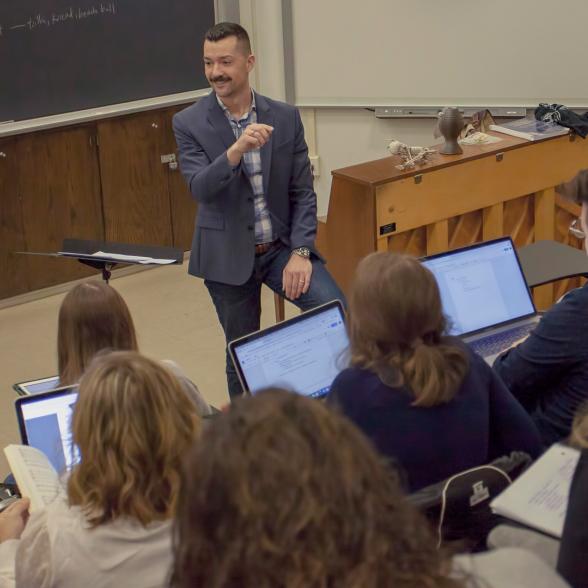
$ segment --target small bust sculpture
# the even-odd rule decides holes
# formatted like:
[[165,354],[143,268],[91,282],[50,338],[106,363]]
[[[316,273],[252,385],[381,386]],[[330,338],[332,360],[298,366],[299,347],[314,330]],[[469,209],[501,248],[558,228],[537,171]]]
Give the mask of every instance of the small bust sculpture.
[[438,129],[445,139],[445,143],[441,147],[439,151],[442,154],[452,155],[455,154],[461,154],[463,151],[457,140],[464,125],[463,117],[460,111],[455,107],[446,107],[439,115]]

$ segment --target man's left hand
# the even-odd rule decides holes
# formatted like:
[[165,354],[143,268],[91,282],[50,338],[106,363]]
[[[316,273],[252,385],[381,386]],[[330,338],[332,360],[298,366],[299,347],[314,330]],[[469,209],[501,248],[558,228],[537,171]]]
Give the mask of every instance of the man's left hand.
[[293,253],[290,258],[284,269],[282,278],[283,282],[282,286],[286,296],[288,299],[295,300],[308,291],[310,285],[312,270],[312,264],[310,260]]

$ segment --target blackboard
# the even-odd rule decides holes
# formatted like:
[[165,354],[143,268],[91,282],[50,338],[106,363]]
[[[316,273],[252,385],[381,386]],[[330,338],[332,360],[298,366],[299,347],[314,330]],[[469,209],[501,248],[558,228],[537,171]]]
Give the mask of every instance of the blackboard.
[[202,41],[205,31],[215,23],[214,0],[0,0],[0,122],[41,117],[208,88],[202,65]]

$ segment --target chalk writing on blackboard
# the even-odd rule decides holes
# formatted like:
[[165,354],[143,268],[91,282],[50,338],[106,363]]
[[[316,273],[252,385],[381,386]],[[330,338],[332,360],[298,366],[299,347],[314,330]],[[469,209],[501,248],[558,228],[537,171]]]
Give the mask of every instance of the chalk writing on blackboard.
[[72,6],[62,12],[42,13],[37,13],[31,16],[25,22],[9,23],[0,23],[0,37],[7,36],[11,32],[25,31],[25,32],[48,28],[71,22],[81,21],[94,18],[113,16],[117,15],[117,5],[116,1],[108,1],[84,8]]

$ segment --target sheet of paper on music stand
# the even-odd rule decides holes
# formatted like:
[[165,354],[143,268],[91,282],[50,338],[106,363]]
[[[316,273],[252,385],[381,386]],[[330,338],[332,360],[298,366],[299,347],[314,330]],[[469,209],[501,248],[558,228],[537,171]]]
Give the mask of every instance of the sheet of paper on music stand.
[[550,448],[526,471],[490,504],[495,513],[554,536],[561,538],[568,501],[568,496],[572,478],[580,455],[579,451],[556,443]]
[[141,256],[137,256],[99,251],[91,255],[91,257],[106,258],[122,262],[145,264],[154,264],[163,265],[175,263],[175,259],[163,259]]

